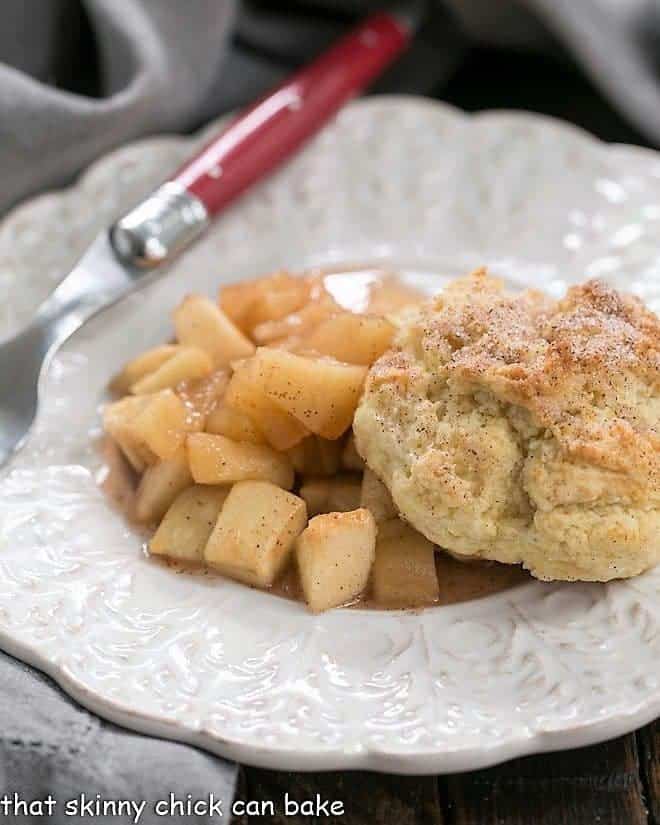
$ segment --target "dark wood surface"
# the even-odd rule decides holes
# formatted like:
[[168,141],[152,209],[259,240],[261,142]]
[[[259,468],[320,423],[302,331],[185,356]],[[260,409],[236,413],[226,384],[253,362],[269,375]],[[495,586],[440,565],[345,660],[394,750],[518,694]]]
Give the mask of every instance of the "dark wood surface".
[[[660,722],[605,744],[576,750],[518,759],[497,767],[458,775],[434,777],[399,777],[359,772],[351,773],[299,774],[242,768],[237,798],[275,802],[277,813],[266,820],[274,825],[301,825],[316,821],[342,825],[660,825]],[[312,819],[307,816],[285,816],[283,810],[284,793],[298,801],[314,799],[317,793],[322,799],[342,801],[344,805],[344,816]],[[264,817],[246,816],[233,820],[238,825],[253,825],[264,822]]]
[[[280,808],[285,793],[298,800],[311,799],[317,794],[326,799],[343,801],[346,810],[342,817],[311,819],[303,816],[245,817],[234,820],[243,825],[268,821],[278,825],[298,825],[313,822],[341,825],[502,825],[660,825],[660,721],[648,727],[605,744],[576,750],[528,757],[486,770],[457,775],[434,777],[398,777],[364,773],[296,774],[243,768],[238,795],[245,799],[273,800]],[[644,138],[630,128],[564,57],[550,58],[479,49],[437,96],[465,109],[516,108],[544,112],[579,124],[605,140],[644,144]]]

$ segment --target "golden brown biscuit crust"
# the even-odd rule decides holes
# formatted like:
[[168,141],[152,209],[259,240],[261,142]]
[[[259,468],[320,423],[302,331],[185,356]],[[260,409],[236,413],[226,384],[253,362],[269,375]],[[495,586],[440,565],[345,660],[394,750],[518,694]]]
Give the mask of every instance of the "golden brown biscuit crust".
[[563,299],[555,302],[535,291],[509,296],[498,281],[480,270],[451,284],[443,293],[403,320],[394,348],[373,366],[355,422],[356,444],[368,464],[387,484],[399,509],[423,534],[454,552],[523,563],[540,578],[575,578],[604,580],[638,573],[660,559],[660,320],[635,297],[621,295],[597,280],[570,289]]

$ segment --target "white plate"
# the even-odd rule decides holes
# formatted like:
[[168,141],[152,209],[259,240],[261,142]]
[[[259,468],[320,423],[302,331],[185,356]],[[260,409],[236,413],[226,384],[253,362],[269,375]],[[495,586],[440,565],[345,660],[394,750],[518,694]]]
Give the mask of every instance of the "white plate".
[[[85,706],[128,727],[193,743],[242,762],[287,769],[365,768],[415,773],[467,770],[529,752],[572,747],[615,736],[651,720],[660,710],[660,568],[632,581],[604,585],[526,585],[491,598],[415,614],[336,610],[315,618],[301,606],[210,576],[177,575],[141,554],[140,540],[108,505],[94,483],[98,460],[89,442],[107,380],[122,360],[168,335],[168,312],[186,290],[215,291],[219,284],[282,266],[381,261],[399,266],[431,288],[476,264],[486,263],[514,284],[543,286],[554,294],[586,276],[601,276],[660,307],[660,157],[653,152],[604,146],[578,130],[532,115],[491,113],[469,118],[434,102],[379,98],[351,105],[290,167],[241,202],[168,275],[87,326],[57,358],[46,381],[44,407],[33,439],[0,483],[0,642],[8,651],[46,671]],[[7,218],[0,230],[0,303],[5,331],[22,319],[69,265],[97,227],[155,183],[191,149],[191,141],[159,137],[121,150],[98,163],[73,189],[34,200]]]

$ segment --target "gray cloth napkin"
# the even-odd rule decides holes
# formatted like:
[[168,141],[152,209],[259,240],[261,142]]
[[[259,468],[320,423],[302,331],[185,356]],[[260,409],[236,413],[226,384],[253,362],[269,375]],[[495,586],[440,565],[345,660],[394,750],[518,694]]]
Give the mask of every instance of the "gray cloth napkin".
[[[348,14],[362,14],[387,5],[383,0],[221,0],[1,0],[0,15],[0,212],[31,193],[66,182],[78,171],[111,148],[136,137],[155,132],[187,130],[209,118],[252,99],[346,28]],[[528,48],[545,48],[549,31],[565,44],[603,92],[644,135],[660,145],[660,82],[656,72],[660,38],[660,0],[427,0],[427,15],[413,50],[379,87],[384,90],[428,93],[453,71],[469,41]]]
[[[80,61],[81,33],[80,4],[64,0],[3,0],[0,10],[0,62],[0,97],[0,208],[32,192],[61,183],[110,148],[147,133],[182,130],[194,123],[218,76],[234,9],[233,0],[194,0],[194,4],[174,0],[87,0],[83,3],[96,45],[100,79],[100,97],[93,98],[51,85],[61,76],[69,76],[74,83],[84,84],[85,78],[74,75],[90,71],[90,66]],[[33,33],[32,22],[39,22]]]
[[[115,819],[111,816],[92,817],[98,794],[101,801],[132,803],[143,808],[137,821],[143,825],[175,821],[194,823],[228,822],[237,767],[192,747],[134,734],[100,720],[68,699],[49,679],[0,652],[0,821],[7,823],[50,823],[54,825],[81,822],[133,822],[138,811],[134,808],[116,808],[126,816]],[[171,793],[177,801],[186,802],[188,793],[195,801],[223,803],[223,820],[213,813],[169,818],[156,815],[169,809]],[[37,801],[43,806],[25,810],[23,804]],[[46,806],[49,794],[55,802],[49,815]],[[2,806],[6,794],[8,806]],[[173,807],[174,814],[182,809]]]
[[[2,0],[0,7],[0,213],[29,194],[68,182],[75,174],[109,149],[144,134],[191,129],[209,118],[255,97],[341,32],[348,21],[342,14],[363,13],[381,6],[377,0],[245,1],[240,8],[231,0]],[[211,791],[228,802],[235,782],[235,767],[193,748],[129,733],[99,720],[66,698],[49,680],[0,653],[0,820],[23,822],[31,820],[2,815],[2,794],[18,792],[34,799],[52,794],[60,803],[83,794],[148,803],[140,822],[164,821],[153,814],[152,803],[172,792],[181,797],[206,798]],[[658,2],[651,0],[430,0],[424,25],[411,53],[378,85],[381,90],[427,93],[451,74],[471,41],[528,48],[546,48],[548,29],[564,42],[603,91],[651,140],[660,143],[660,94],[652,57],[660,36]],[[56,824],[75,821],[60,808],[47,821]]]

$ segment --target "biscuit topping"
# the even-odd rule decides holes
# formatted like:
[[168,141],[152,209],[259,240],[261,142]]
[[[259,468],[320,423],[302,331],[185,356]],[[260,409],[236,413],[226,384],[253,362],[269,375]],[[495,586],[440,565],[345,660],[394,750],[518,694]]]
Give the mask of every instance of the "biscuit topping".
[[523,564],[540,578],[604,580],[636,574],[660,558],[660,320],[639,301],[595,280],[572,288],[557,302],[535,291],[509,296],[498,281],[480,270],[451,284],[445,291],[404,320],[395,339],[396,347],[373,366],[355,422],[356,445],[372,470],[387,484],[401,513],[427,537],[455,553]]

